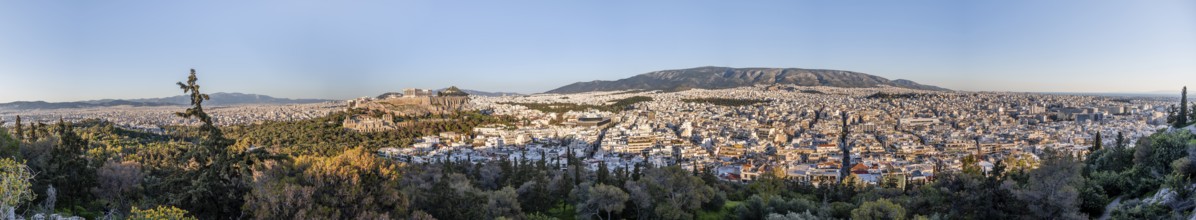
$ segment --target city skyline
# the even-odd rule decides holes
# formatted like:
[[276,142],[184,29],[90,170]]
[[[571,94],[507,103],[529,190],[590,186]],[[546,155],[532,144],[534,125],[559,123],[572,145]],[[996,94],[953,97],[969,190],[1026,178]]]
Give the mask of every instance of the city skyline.
[[206,83],[205,91],[254,93],[278,97],[340,99],[374,95],[407,87],[430,88],[457,87],[494,92],[538,93],[575,82],[619,79],[653,71],[707,66],[833,69],[860,72],[892,79],[903,79],[963,91],[1072,92],[1112,92],[1131,93],[1172,91],[1196,79],[1196,3],[1188,1],[1124,2],[1109,1],[1015,2],[874,2],[868,5],[809,1],[754,3],[703,2],[698,4],[666,2],[611,4],[524,2],[529,4],[474,3],[465,5],[446,5],[436,2],[278,3],[167,3],[134,1],[111,3],[4,2],[0,8],[0,48],[1,102],[42,100],[57,101],[166,97],[179,94],[173,85],[188,68],[196,68]]

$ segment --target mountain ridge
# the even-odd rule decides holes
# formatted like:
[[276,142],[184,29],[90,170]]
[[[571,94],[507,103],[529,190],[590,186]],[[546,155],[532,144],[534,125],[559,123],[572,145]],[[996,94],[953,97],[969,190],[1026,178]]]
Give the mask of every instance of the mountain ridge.
[[586,82],[577,82],[548,91],[545,93],[573,93],[638,89],[645,90],[666,90],[671,91],[695,88],[708,89],[730,88],[763,84],[789,84],[803,86],[827,86],[851,88],[861,88],[876,87],[881,85],[921,90],[950,91],[947,89],[930,85],[926,85],[903,79],[891,80],[883,77],[850,71],[822,69],[782,68],[739,68],[707,66],[693,68],[655,71],[613,81],[597,80]]
[[[302,104],[332,101],[334,100],[316,99],[301,99],[279,98],[266,95],[241,93],[235,92],[228,93],[224,92],[210,93],[211,99],[204,102],[204,104],[216,106],[248,104]],[[132,99],[127,99],[127,101],[153,103],[166,103],[180,105],[190,105],[190,97],[186,95],[173,96],[158,98]]]
[[[184,106],[190,104],[190,97],[185,95],[156,98],[126,99],[108,99],[65,102],[27,101],[18,101],[6,103],[0,103],[0,109],[11,110],[44,110],[74,108],[106,107],[119,106],[147,107],[156,106]],[[315,99],[299,99],[277,98],[265,95],[240,93],[235,92],[231,93],[219,92],[210,94],[211,99],[203,103],[210,106],[222,106],[248,104],[299,104],[314,103],[331,101],[333,100]]]

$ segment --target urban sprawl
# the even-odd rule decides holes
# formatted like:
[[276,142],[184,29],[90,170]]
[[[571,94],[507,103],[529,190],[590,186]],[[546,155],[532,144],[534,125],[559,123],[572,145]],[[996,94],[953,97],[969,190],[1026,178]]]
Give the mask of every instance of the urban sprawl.
[[[335,103],[225,107],[211,112],[220,125],[248,124],[274,120],[301,120],[369,106],[430,105],[434,107],[403,109],[428,113],[458,109],[515,117],[518,123],[485,125],[474,128],[470,134],[448,132],[418,138],[413,146],[382,146],[378,152],[381,156],[408,163],[451,161],[480,163],[490,160],[564,161],[569,156],[580,158],[588,169],[597,170],[601,163],[611,169],[676,165],[684,169],[710,170],[725,181],[750,181],[765,174],[816,184],[842,179],[864,184],[878,184],[889,179],[903,182],[931,180],[939,172],[962,169],[966,163],[987,170],[999,159],[1009,166],[1034,166],[1038,154],[1050,149],[1083,156],[1099,140],[1110,146],[1121,134],[1127,143],[1165,127],[1167,101],[1155,99],[1025,93],[926,91],[890,87],[868,88],[758,86],[714,90],[696,89],[674,92],[652,91],[622,91],[467,98],[459,91],[438,97],[429,90],[414,90]],[[33,120],[100,118],[127,128],[154,131],[165,125],[188,125],[196,122],[172,116],[177,107],[108,107],[19,113]],[[401,128],[394,126],[391,114],[376,118],[363,115],[346,119],[344,127],[360,132],[375,132]],[[583,106],[607,106],[636,97],[642,101],[618,108],[587,108]],[[851,176],[842,176],[841,168],[847,165]],[[17,112],[0,112],[7,119]],[[849,148],[846,158],[842,147]]]

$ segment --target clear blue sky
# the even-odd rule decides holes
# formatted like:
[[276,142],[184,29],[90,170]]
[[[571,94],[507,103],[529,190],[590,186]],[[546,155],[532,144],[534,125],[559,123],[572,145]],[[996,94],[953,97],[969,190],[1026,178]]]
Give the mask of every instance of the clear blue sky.
[[706,66],[823,68],[857,71],[894,79],[902,78],[958,90],[981,91],[1146,92],[1177,89],[1182,85],[1196,86],[1196,1],[1009,1],[649,1],[403,1],[55,1],[0,1],[0,102],[23,100],[67,101],[112,98],[158,97],[182,94],[173,83],[184,79],[189,67],[198,69],[204,90],[211,92],[242,92],[294,98],[348,98],[375,95],[408,87],[439,88],[451,85],[484,91],[541,92],[578,81],[619,79],[651,71]]

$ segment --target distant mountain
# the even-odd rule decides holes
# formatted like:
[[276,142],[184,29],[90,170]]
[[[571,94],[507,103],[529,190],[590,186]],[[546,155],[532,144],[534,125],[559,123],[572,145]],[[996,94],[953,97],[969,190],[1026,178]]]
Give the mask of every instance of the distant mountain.
[[174,104],[149,102],[135,102],[123,100],[108,100],[104,101],[58,102],[54,103],[41,101],[22,101],[7,103],[0,103],[0,109],[11,110],[47,110],[52,109],[75,108],[103,107],[120,106],[132,106],[136,107],[157,106],[166,106]]
[[[489,92],[473,90],[465,89],[458,89],[470,95],[475,96],[485,96],[492,97],[505,96],[503,95],[510,96],[522,96],[523,94],[507,92]],[[442,89],[435,90],[438,92],[449,88],[444,88]]]
[[576,93],[596,91],[630,90],[634,89],[675,91],[694,88],[711,89],[731,88],[761,84],[789,84],[803,86],[825,86],[855,88],[877,87],[883,85],[912,89],[944,91],[949,91],[939,87],[919,84],[913,81],[901,79],[891,80],[885,78],[857,72],[834,70],[787,68],[740,68],[718,67],[700,67],[687,69],[656,71],[614,81],[604,81],[578,82],[548,91],[547,93]]
[[[204,102],[205,105],[220,106],[250,104],[301,104],[325,102],[333,100],[315,99],[297,99],[277,98],[265,95],[237,93],[227,93],[219,92],[210,94],[210,99]],[[190,105],[190,97],[186,95],[179,95],[170,97],[160,98],[138,99],[132,99],[128,100],[134,102],[165,103],[180,105]]]
[[[158,98],[136,99],[123,100],[109,99],[71,102],[22,101],[7,103],[0,103],[0,109],[7,110],[48,110],[53,109],[128,106],[138,107],[157,106],[166,106],[177,105],[184,106],[190,104],[189,96],[180,95],[170,97]],[[299,104],[325,102],[331,100],[311,99],[296,99],[276,98],[263,95],[236,93],[214,93],[210,95],[210,100],[203,102],[207,106],[220,106],[250,104]]]

